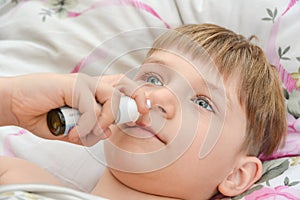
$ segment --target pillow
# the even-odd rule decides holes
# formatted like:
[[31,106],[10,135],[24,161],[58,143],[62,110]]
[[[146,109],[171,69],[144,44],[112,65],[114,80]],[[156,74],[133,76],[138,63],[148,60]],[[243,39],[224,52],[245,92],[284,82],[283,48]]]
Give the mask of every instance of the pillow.
[[[1,26],[0,41],[0,76],[11,76],[39,72],[51,72],[60,73],[81,72],[95,75],[127,72],[138,67],[154,38],[166,29],[189,23],[214,23],[231,29],[246,36],[256,35],[259,39],[258,44],[265,50],[269,60],[279,70],[286,96],[289,128],[286,143],[280,150],[270,157],[262,159],[281,162],[284,157],[299,155],[300,116],[299,99],[300,73],[298,69],[300,61],[300,39],[298,35],[300,28],[298,21],[300,13],[299,1],[293,0],[244,0],[227,0],[226,4],[216,0],[165,1],[143,0],[93,0],[61,1],[45,1],[41,0],[25,1],[0,0],[0,22]],[[101,174],[103,163],[99,157],[103,157],[97,148],[101,148],[101,143],[93,149],[38,138],[24,130],[17,127],[1,127],[0,132],[0,154],[5,155],[16,156],[30,160],[45,168],[67,183],[73,188],[88,192],[92,189],[96,181]],[[272,179],[272,184],[259,183],[249,190],[250,197],[260,191],[277,190],[286,183],[295,185],[299,177],[295,175],[300,173],[300,168],[293,164],[293,158],[288,158],[288,168],[281,174],[276,174],[276,178]],[[82,156],[74,158],[67,157],[71,152]],[[247,192],[242,198],[247,199]],[[258,188],[264,184],[260,190],[253,190]],[[74,168],[74,163],[79,166]]]
[[[0,76],[7,76],[32,73],[35,72],[45,72],[68,73],[72,72],[78,63],[92,51],[97,46],[123,32],[152,27],[164,29],[180,25],[180,17],[176,10],[176,6],[174,2],[162,1],[164,2],[147,1],[143,2],[134,0],[113,0],[109,1],[105,0],[51,1],[36,0],[34,1],[23,1],[1,0],[0,5],[1,17],[0,15],[1,32],[0,36],[1,40],[0,56],[1,64]],[[152,41],[154,36],[149,35],[148,41]],[[126,45],[131,43],[125,43],[120,45]],[[119,72],[122,68],[114,73]]]
[[[143,29],[164,30],[180,24],[180,17],[176,10],[175,2],[147,2],[120,0],[99,1],[95,0],[69,1],[30,1],[20,1],[0,0],[0,22],[1,26],[0,43],[0,76],[11,76],[39,72],[48,72],[61,73],[82,72],[97,76],[102,73],[118,73],[125,72],[132,67],[138,67],[144,55],[134,53],[117,60],[118,67],[106,67],[113,55],[119,56],[122,51],[132,51],[140,45],[144,48],[148,48],[156,36],[154,31],[141,35]],[[103,162],[98,160],[99,154],[90,153],[94,149],[98,149],[98,145],[92,148],[80,147],[55,141],[50,141],[35,137],[26,130],[15,127],[1,127],[0,132],[0,151],[2,155],[21,157],[37,164],[54,174],[69,186],[82,191],[88,192],[93,188],[103,169]],[[98,53],[102,46],[111,56],[106,59]],[[69,154],[77,154],[72,159]],[[131,44],[138,44],[131,48]],[[97,62],[95,68],[93,60]],[[94,55],[96,59],[92,60]]]
[[300,163],[300,157],[299,156],[295,157],[283,158],[267,161],[263,163],[263,175],[261,179],[252,187],[249,190],[242,194],[233,198],[233,200],[249,200],[258,199],[256,200],[263,199],[299,199],[300,191],[300,175],[299,171]]

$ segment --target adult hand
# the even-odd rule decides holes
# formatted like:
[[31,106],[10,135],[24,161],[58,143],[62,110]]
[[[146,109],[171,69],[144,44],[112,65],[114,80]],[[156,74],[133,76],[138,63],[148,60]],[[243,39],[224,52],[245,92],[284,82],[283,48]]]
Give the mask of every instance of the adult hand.
[[[0,105],[1,109],[0,125],[16,125],[24,128],[32,132],[37,136],[48,139],[58,139],[88,146],[92,145],[110,135],[110,131],[109,126],[114,122],[118,107],[119,100],[122,92],[136,100],[139,112],[143,114],[147,113],[146,98],[143,91],[137,88],[137,85],[123,75],[118,75],[97,77],[93,77],[83,74],[33,74],[9,78],[0,78],[1,88],[0,92],[5,95],[5,101]],[[52,135],[47,127],[46,116],[51,109],[61,107],[66,105],[75,108],[82,114],[76,127],[72,128],[68,135],[64,137]],[[99,108],[97,101],[102,105],[102,109]]]

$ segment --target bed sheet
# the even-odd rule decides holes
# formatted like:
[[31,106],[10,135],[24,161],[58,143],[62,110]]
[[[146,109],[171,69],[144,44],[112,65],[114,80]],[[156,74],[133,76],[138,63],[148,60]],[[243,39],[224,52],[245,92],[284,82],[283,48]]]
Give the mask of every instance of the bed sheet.
[[49,185],[39,184],[17,184],[15,185],[6,185],[1,187],[0,190],[0,200],[55,200],[59,200],[57,199],[66,200],[107,200],[107,199],[100,197],[81,192],[71,189],[68,188]]
[[[283,174],[277,174],[278,179],[273,180],[266,185],[273,196],[292,193],[281,189],[288,186],[296,191],[296,199],[300,197],[299,184],[296,184],[300,179],[292,180],[300,171],[298,164],[300,152],[300,102],[300,40],[299,36],[300,28],[300,6],[298,0],[228,0],[224,1],[212,0],[164,0],[70,0],[66,1],[50,0],[0,0],[0,76],[11,76],[39,72],[48,72],[63,73],[80,72],[94,75],[120,73],[125,73],[138,67],[155,37],[165,30],[179,25],[193,23],[215,23],[229,28],[246,36],[255,34],[259,39],[258,43],[266,52],[269,60],[279,71],[286,97],[289,130],[286,143],[280,150],[270,157],[262,159],[269,160],[278,160],[285,157],[289,159],[289,168],[283,172],[288,178],[287,180]],[[18,127],[0,127],[0,155],[17,156],[32,161],[45,168],[65,182],[72,188],[87,192],[91,190],[101,174],[105,164],[101,150],[101,143],[92,148],[80,147],[55,141],[48,141],[35,137],[27,131]],[[246,195],[235,198],[251,199],[251,195],[256,194],[252,188]],[[71,158],[69,154],[77,154],[77,158]],[[266,191],[264,186],[260,191]]]

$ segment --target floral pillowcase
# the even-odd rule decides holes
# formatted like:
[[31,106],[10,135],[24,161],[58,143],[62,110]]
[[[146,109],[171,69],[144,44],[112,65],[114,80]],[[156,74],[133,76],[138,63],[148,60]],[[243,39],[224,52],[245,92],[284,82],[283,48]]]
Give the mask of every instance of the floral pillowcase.
[[[265,158],[263,176],[254,186],[244,193],[231,199],[242,200],[289,199],[293,200],[300,199],[300,88],[300,45],[299,35],[300,25],[299,21],[300,5],[298,0],[256,0],[250,1],[230,0],[220,7],[220,1],[216,0],[205,1],[191,0],[187,2],[179,1],[162,1],[158,3],[154,1],[130,0],[94,0],[84,1],[76,0],[63,1],[51,0],[47,1],[41,0],[32,1],[26,0],[21,1],[5,0],[0,0],[0,11],[3,11],[0,21],[3,26],[2,34],[10,41],[0,48],[0,58],[2,53],[8,56],[0,59],[0,66],[7,66],[1,67],[0,75],[14,75],[21,73],[50,71],[55,72],[82,72],[80,60],[98,44],[108,37],[119,32],[147,26],[154,27],[168,28],[189,23],[214,23],[225,26],[236,31],[249,34],[254,28],[258,37],[265,40],[264,48],[271,63],[278,69],[283,85],[287,106],[288,133],[285,145],[270,157]],[[30,28],[26,27],[27,23],[23,23],[22,18],[33,22]],[[74,180],[80,186],[85,186],[81,180]],[[31,62],[24,62],[25,58],[32,57]],[[42,44],[47,44],[36,51],[37,47]],[[74,45],[81,46],[74,51]],[[35,68],[31,66],[43,66],[43,68]],[[86,183],[86,188],[90,187],[91,183]],[[27,13],[25,9],[33,9]],[[114,21],[110,16],[114,13]],[[13,44],[13,36],[17,38]],[[38,31],[31,32],[35,27]],[[45,166],[52,166],[44,162]],[[58,23],[62,26],[57,29]],[[10,24],[11,20],[17,21]],[[54,34],[55,40],[53,38],[51,34]],[[26,43],[19,43],[26,40]],[[85,41],[86,37],[90,41]]]
[[300,65],[300,54],[298,46],[299,42],[293,43],[287,43],[289,35],[283,33],[285,32],[284,28],[290,28],[290,32],[292,32],[292,23],[289,24],[287,20],[292,16],[297,17],[295,12],[297,9],[299,14],[299,5],[298,1],[292,0],[288,2],[286,9],[282,13],[278,13],[277,8],[271,9],[266,7],[267,17],[262,18],[263,21],[272,22],[272,28],[270,34],[266,51],[267,55],[271,62],[279,71],[280,76],[283,83],[283,89],[285,94],[287,109],[287,113],[288,131],[285,145],[271,156],[267,158],[261,158],[265,160],[263,166],[263,176],[256,184],[243,194],[242,194],[231,199],[236,200],[248,200],[285,199],[296,200],[300,199],[300,116],[300,67],[296,67]]

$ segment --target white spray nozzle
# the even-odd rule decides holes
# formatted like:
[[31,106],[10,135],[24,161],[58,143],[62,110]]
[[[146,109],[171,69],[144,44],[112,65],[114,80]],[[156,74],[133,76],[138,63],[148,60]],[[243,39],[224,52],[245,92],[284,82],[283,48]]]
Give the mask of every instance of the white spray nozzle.
[[[137,105],[134,99],[131,98],[127,96],[124,96],[120,98],[119,111],[119,112],[115,121],[116,124],[120,124],[130,122],[134,122],[138,119],[140,114],[138,111]],[[147,99],[147,107],[149,108],[151,107],[151,103],[149,99]]]

